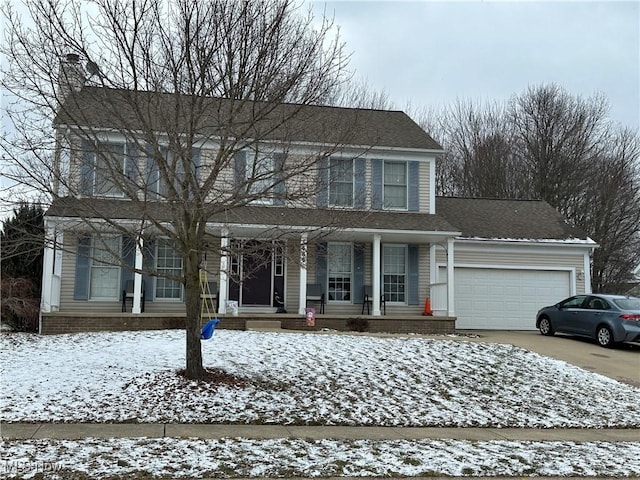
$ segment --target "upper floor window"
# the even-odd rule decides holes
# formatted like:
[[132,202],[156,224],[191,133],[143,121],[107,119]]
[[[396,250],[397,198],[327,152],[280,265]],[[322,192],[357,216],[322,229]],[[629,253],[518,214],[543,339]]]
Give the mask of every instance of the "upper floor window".
[[[152,157],[148,166],[148,181],[149,191],[153,193],[160,198],[182,197],[189,190],[196,187],[185,182],[187,179],[187,171],[191,171],[193,176],[197,175],[197,169],[200,159],[200,154],[198,149],[192,149],[192,156],[187,163],[188,169],[185,168],[185,161],[181,158],[177,157],[168,147],[160,147],[160,152],[162,165],[159,165],[158,159]],[[187,194],[191,195],[192,191]]]
[[135,168],[135,161],[127,152],[127,148],[124,143],[102,142],[95,144],[85,140],[83,144],[83,158],[80,168],[80,192],[85,194],[116,197],[123,196],[128,177]]
[[330,164],[329,203],[330,206],[337,206],[352,207],[354,203],[354,182],[353,159],[346,159],[330,158]]
[[121,252],[121,236],[93,236],[91,248],[92,247],[90,267],[90,298],[94,299],[111,300],[118,299],[120,287],[119,283],[120,277],[119,253]]
[[328,279],[328,299],[335,301],[347,301],[351,299],[352,271],[352,244],[330,243],[327,246]]
[[253,152],[253,154],[247,156],[245,167],[245,178],[248,184],[248,194],[253,197],[252,202],[257,203],[268,204],[273,203],[273,190],[275,178],[274,171],[275,173],[276,163],[273,156],[265,153]]
[[407,209],[408,197],[407,166],[406,162],[385,161],[383,175],[383,204],[384,208],[393,209]]

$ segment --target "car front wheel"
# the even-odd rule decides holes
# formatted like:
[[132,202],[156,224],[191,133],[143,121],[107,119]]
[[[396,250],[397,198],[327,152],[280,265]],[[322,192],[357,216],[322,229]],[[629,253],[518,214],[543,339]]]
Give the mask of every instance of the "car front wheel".
[[596,337],[598,344],[603,347],[609,347],[613,345],[613,339],[611,331],[608,327],[602,326],[597,329]]
[[550,320],[546,317],[542,317],[540,320],[539,325],[539,330],[542,335],[549,336],[553,335],[554,333]]

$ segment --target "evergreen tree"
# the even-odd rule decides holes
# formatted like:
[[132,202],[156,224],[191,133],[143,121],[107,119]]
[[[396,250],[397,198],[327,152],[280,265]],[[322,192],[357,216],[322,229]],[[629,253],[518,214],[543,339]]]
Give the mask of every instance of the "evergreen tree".
[[14,210],[12,217],[3,223],[3,228],[0,234],[2,293],[2,320],[19,330],[36,330],[40,299],[43,262],[44,230],[43,211],[40,206],[23,204]]

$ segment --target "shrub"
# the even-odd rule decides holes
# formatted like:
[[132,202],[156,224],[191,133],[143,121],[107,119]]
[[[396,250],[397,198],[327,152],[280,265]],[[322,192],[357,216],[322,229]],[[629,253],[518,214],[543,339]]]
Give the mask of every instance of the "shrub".
[[369,323],[368,319],[364,318],[349,318],[346,323],[346,328],[351,331],[364,332],[369,331]]
[[39,310],[40,299],[36,292],[37,288],[31,280],[23,278],[3,278],[0,285],[1,297],[1,310],[2,322],[7,324],[15,330],[22,331],[34,332],[38,331]]

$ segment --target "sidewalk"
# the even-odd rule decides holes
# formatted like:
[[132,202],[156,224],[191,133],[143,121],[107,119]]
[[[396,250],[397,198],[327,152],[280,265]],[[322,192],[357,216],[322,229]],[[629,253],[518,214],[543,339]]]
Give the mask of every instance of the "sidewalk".
[[213,439],[235,437],[254,439],[273,439],[280,438],[352,440],[359,439],[384,440],[431,439],[453,439],[475,441],[506,440],[518,441],[633,442],[640,441],[640,429],[584,429],[578,428],[556,429],[482,428],[380,427],[304,426],[263,425],[157,424],[140,424],[132,423],[122,424],[60,423],[2,423],[0,427],[0,436],[5,439],[79,439],[88,437],[99,438],[132,438],[139,437],[158,438],[165,437]]

